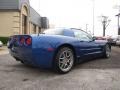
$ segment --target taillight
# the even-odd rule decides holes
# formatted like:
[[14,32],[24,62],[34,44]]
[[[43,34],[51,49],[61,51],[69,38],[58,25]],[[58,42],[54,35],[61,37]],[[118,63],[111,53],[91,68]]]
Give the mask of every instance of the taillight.
[[19,38],[15,37],[13,38],[16,43],[18,40],[18,39]]
[[25,40],[24,36],[23,38],[22,36],[20,39],[20,44],[24,44]]
[[32,41],[33,40],[29,37],[28,39],[27,37],[25,41],[26,45],[31,45]]

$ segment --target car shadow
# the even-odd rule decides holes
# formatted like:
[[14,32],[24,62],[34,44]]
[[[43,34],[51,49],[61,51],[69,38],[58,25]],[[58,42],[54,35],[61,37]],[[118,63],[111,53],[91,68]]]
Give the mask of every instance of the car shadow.
[[[117,68],[115,69],[120,68],[120,64],[119,53],[114,51],[114,54],[112,51],[111,57],[107,59],[105,58],[96,58],[87,60],[82,62],[78,64],[73,68],[77,69],[111,69],[115,68],[113,69]],[[20,68],[21,68],[21,67],[25,69],[25,68],[28,69],[32,70],[33,69],[34,70],[35,69],[39,71],[47,73],[46,72],[56,73],[54,72],[50,69],[46,69],[34,67],[33,66],[25,65],[19,63],[19,64],[14,65],[13,67]]]
[[108,59],[103,58],[105,59],[102,58],[98,58],[90,60],[84,61],[80,63],[75,66],[75,69],[116,69],[120,68],[120,61],[118,57],[117,59],[112,56]]
[[76,69],[119,69],[120,67],[120,48],[114,47],[112,47],[111,53],[111,57],[107,59],[108,58],[98,58],[92,59],[85,61],[84,61],[81,63],[76,65],[75,68]]
[[[120,67],[120,61],[119,57],[120,51],[118,50],[113,50],[110,58],[109,59],[101,58],[97,58],[90,60],[85,61],[76,65],[73,70],[76,69],[119,69]],[[56,75],[57,75],[59,74],[50,69],[45,69],[31,66],[25,65],[21,63],[16,61],[9,55],[8,56],[4,55],[2,58],[2,59],[6,59],[7,57],[9,58],[8,61],[4,62],[5,61],[6,60],[0,60],[3,61],[0,65],[4,65],[2,64],[4,63],[6,68],[8,68],[10,69],[7,69],[6,72],[15,72],[15,73],[17,72],[22,74],[23,73],[30,74],[30,75],[34,74],[38,76],[40,75],[44,75],[47,76],[47,74],[51,76]],[[3,71],[5,71],[5,70],[3,68]]]
[[[119,58],[117,59],[114,58],[114,56],[110,56],[112,57],[108,59],[103,58],[105,59],[101,58],[98,58],[92,59],[85,61],[82,62],[76,65],[73,70],[78,69],[119,69],[120,67],[120,63]],[[47,74],[52,75],[57,75],[59,74],[55,72],[51,69],[40,68],[27,65],[25,65],[20,63],[18,64],[12,65],[12,67],[16,68],[16,71],[25,71],[37,73],[42,74],[40,73],[45,74],[43,73]]]
[[12,67],[13,68],[13,72],[24,72],[33,73],[31,74],[36,73],[40,73],[38,74],[44,73],[48,74],[48,73],[52,75],[53,74],[58,74],[54,72],[53,73],[52,69],[46,68],[41,68],[28,65],[23,64],[19,62],[18,63],[13,65],[9,65],[8,67]]

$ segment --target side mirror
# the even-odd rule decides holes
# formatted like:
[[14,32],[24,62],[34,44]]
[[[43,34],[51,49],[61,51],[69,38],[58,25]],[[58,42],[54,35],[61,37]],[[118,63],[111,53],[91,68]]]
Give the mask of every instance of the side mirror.
[[93,37],[92,40],[95,41],[96,39],[96,37]]

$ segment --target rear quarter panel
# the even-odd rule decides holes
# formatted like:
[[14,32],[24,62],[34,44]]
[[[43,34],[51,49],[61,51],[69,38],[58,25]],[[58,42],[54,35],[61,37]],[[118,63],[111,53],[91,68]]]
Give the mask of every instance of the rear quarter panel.
[[43,52],[48,52],[46,51],[48,47],[49,48],[53,48],[54,50],[55,51],[48,53],[50,52],[46,53],[49,57],[52,57],[48,59],[54,60],[53,59],[57,49],[62,45],[68,44],[72,46],[73,46],[74,49],[77,56],[79,55],[79,50],[78,52],[79,48],[78,50],[79,41],[76,39],[72,37],[64,36],[54,35],[50,36],[52,35],[41,35],[39,36],[32,36],[33,38],[33,44],[32,48],[33,46],[33,51],[34,51],[36,55],[40,53],[41,53],[41,50]]
[[[32,38],[33,42],[32,46],[32,50],[34,58],[36,64],[39,64],[37,63],[42,64],[39,66],[47,67],[51,67],[52,65],[53,59],[54,61],[54,56],[56,53],[56,51],[61,45],[68,44],[72,46],[73,46],[74,49],[76,54],[76,57],[79,58],[80,52],[82,55],[82,52],[79,51],[79,47],[80,41],[79,41],[73,37],[64,36],[54,35],[42,35],[36,36],[38,35],[33,35]],[[99,46],[100,45],[101,48],[103,48],[107,42],[99,41],[95,41],[95,44],[96,42]],[[48,51],[48,48],[52,48],[53,49],[52,51]]]

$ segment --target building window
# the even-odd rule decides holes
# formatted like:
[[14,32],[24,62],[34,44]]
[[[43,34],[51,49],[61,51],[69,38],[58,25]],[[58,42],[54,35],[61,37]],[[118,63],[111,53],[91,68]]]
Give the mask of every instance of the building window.
[[36,34],[36,26],[37,25],[33,24],[33,33]]
[[23,34],[27,34],[27,16],[23,15],[22,16],[22,28]]

